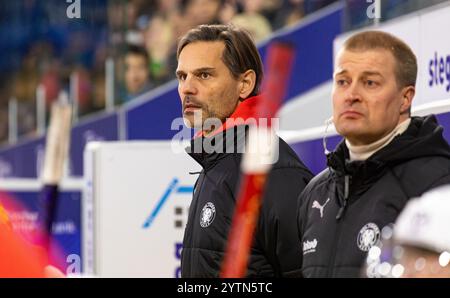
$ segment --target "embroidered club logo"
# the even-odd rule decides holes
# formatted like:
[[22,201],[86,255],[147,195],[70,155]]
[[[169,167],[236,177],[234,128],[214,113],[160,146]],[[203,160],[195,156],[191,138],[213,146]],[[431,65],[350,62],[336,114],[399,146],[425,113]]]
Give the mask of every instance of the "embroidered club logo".
[[316,248],[318,244],[318,243],[317,239],[312,239],[314,240],[310,241],[307,240],[303,242],[303,255],[307,255],[305,254],[316,252]]
[[213,221],[214,220],[216,211],[215,208],[214,204],[208,201],[202,209],[200,217],[200,226],[204,228],[208,227]]
[[369,251],[372,246],[373,246],[379,241],[380,237],[380,230],[376,224],[372,223],[368,223],[361,229],[358,235],[357,242],[359,249],[365,252]]
[[315,209],[313,208],[319,209],[320,213],[320,217],[323,218],[323,212],[325,207],[330,200],[330,199],[329,197],[323,205],[320,205],[320,204],[316,199],[313,203],[312,208]]

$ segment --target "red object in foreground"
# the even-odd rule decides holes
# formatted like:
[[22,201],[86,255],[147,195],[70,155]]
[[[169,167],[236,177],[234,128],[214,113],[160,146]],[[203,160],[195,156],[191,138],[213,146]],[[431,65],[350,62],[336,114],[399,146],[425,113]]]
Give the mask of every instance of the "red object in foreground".
[[[260,207],[267,176],[271,167],[261,167],[257,158],[251,160],[243,170],[243,175],[232,224],[229,237],[221,274],[221,278],[240,278],[245,277],[247,270],[248,259],[253,239],[254,231],[258,220]],[[258,107],[256,117],[260,119],[266,118],[270,128],[272,118],[274,118],[280,106],[285,94],[286,88],[294,58],[294,51],[290,46],[279,43],[275,43],[268,49],[267,70],[267,75],[262,90],[262,98]],[[270,129],[266,133],[270,134]]]
[[33,235],[26,233],[17,233],[13,227],[15,223],[10,220],[9,212],[17,212],[20,210],[26,210],[20,204],[16,202],[14,198],[4,192],[0,191],[0,278],[35,277],[44,277],[44,269],[46,262],[46,253],[44,249],[32,244],[28,240],[34,239]]
[[225,278],[233,278],[245,276],[248,259],[248,255],[253,239],[253,234],[257,223],[263,189],[265,182],[266,174],[248,174],[243,177],[241,191],[233,220],[233,223],[228,242],[228,247],[221,276]]
[[[31,278],[54,277],[62,277],[65,275],[55,267],[48,265],[47,252],[45,248],[40,240],[49,238],[42,234],[46,233],[38,229],[29,230],[20,228],[21,226],[28,227],[33,225],[33,222],[23,221],[16,215],[28,210],[12,196],[6,192],[0,191],[0,278]],[[55,245],[53,248],[54,253],[60,252]]]
[[16,235],[9,224],[4,222],[0,222],[0,278],[15,278],[19,277],[36,278],[44,277],[45,259],[45,251],[30,245],[20,238],[20,236]]

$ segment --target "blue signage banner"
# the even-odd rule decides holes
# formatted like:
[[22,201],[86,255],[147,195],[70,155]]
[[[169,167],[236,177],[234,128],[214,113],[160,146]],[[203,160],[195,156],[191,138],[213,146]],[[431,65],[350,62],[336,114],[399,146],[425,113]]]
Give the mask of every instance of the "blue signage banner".
[[18,145],[0,150],[0,178],[10,177],[30,178],[34,178],[38,177],[41,168],[43,164],[45,151],[45,141],[44,137],[29,141],[26,141]]
[[70,176],[76,177],[83,176],[83,155],[84,149],[87,143],[93,141],[111,141],[119,139],[119,120],[118,113],[110,113],[96,118],[90,121],[87,121],[80,123],[72,129],[71,133],[70,156],[70,164],[69,169]]

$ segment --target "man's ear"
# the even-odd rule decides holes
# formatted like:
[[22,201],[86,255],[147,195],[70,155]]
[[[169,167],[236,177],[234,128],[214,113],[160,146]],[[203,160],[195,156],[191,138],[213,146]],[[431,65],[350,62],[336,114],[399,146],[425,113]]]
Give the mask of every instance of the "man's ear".
[[408,87],[404,87],[402,91],[402,104],[400,109],[400,113],[403,114],[407,112],[410,112],[412,104],[412,101],[415,94],[415,87],[413,86],[406,86]]
[[242,74],[241,74],[240,78],[239,89],[239,98],[244,99],[246,99],[253,91],[255,87],[256,83],[256,74],[254,70],[247,70],[247,71]]

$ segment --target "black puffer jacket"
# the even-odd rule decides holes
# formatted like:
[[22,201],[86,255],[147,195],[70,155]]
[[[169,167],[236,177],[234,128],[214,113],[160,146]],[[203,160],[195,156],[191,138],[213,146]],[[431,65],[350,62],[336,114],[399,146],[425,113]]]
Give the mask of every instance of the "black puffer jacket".
[[[201,153],[189,153],[203,168],[194,188],[194,194],[190,209],[189,217],[184,236],[181,263],[181,277],[218,277],[220,272],[236,202],[240,172],[241,153]],[[256,228],[247,274],[250,277],[266,277],[299,275],[301,251],[296,226],[296,199],[309,181],[313,175],[298,158],[295,153],[283,140],[279,139],[279,158],[269,174],[266,189],[261,208],[259,222]],[[226,140],[225,133],[221,133],[205,143],[226,147]],[[242,145],[246,135],[239,128],[235,134],[235,144]],[[198,138],[191,142],[191,148],[195,148],[197,142],[204,142],[203,138]]]
[[335,151],[328,155],[328,168],[311,181],[299,198],[298,227],[303,250],[302,273],[304,277],[361,277],[361,268],[370,247],[379,240],[382,228],[389,224],[393,223],[410,198],[419,196],[427,190],[443,184],[450,183],[450,148],[442,135],[442,127],[438,125],[434,116],[429,116],[425,118],[413,117],[408,129],[401,135],[394,138],[392,142],[365,161],[348,162],[349,154],[345,142],[341,142]]

